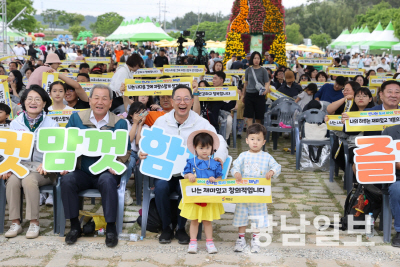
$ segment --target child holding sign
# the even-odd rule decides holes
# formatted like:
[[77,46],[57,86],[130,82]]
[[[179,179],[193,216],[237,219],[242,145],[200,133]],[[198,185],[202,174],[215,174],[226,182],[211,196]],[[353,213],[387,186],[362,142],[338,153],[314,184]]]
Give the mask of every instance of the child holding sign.
[[[265,138],[267,132],[263,125],[256,123],[248,127],[246,142],[249,146],[250,150],[242,153],[239,156],[233,163],[233,168],[231,169],[231,173],[237,181],[242,181],[242,175],[247,178],[256,178],[265,177],[266,179],[277,178],[281,171],[281,165],[277,163],[273,157],[267,152],[262,151],[262,148],[266,141]],[[257,230],[252,234],[251,247],[251,253],[259,253],[259,236],[260,228],[264,228],[268,226],[268,213],[266,203],[238,203],[236,206],[235,215],[233,221],[233,225],[239,228],[239,237],[236,242],[234,250],[236,252],[242,252],[246,246],[245,235],[246,228],[248,224],[248,216],[255,216],[263,218],[263,221],[257,220],[252,220],[257,226]]]
[[[221,179],[222,175],[222,167],[220,163],[211,158],[212,154],[219,148],[219,140],[216,134],[207,130],[199,130],[190,134],[187,141],[187,146],[190,151],[195,157],[187,160],[187,164],[183,172],[185,179],[189,179],[190,182],[195,182],[197,178],[208,178],[211,183]],[[179,208],[181,211],[181,216],[190,220],[191,220],[190,229],[190,241],[188,251],[188,253],[195,254],[197,253],[197,238],[199,222],[203,222],[206,238],[206,246],[209,254],[213,254],[218,252],[213,242],[212,235],[212,226],[211,221],[220,219],[220,215],[224,213],[223,205],[220,203],[184,203],[181,201]]]

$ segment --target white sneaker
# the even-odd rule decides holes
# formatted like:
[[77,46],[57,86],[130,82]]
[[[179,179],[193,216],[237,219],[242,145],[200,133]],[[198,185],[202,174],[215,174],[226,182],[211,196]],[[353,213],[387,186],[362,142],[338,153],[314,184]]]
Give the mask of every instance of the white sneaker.
[[124,204],[127,205],[131,205],[133,202],[133,197],[132,199],[130,190],[126,190],[124,196]]
[[244,248],[245,250],[246,244],[246,240],[243,238],[238,238],[236,241],[235,247],[234,248],[234,252],[243,252]]
[[216,254],[218,251],[216,248],[214,243],[213,242],[211,243],[206,243],[206,247],[209,254]]
[[26,238],[29,239],[37,238],[39,235],[40,230],[40,226],[39,226],[35,224],[31,223],[28,230],[26,234]]
[[22,233],[23,229],[22,229],[21,225],[17,224],[18,223],[13,223],[10,227],[10,229],[5,233],[5,237],[8,238],[16,237],[18,234]]
[[41,205],[45,204],[46,198],[46,193],[41,193],[40,196],[39,204],[41,207]]
[[197,254],[197,242],[195,243],[189,243],[188,250],[187,252],[190,254]]
[[251,253],[259,253],[260,249],[260,243],[259,238],[252,238],[251,243]]
[[51,194],[49,194],[49,196],[46,200],[45,202],[46,206],[53,206],[53,195]]

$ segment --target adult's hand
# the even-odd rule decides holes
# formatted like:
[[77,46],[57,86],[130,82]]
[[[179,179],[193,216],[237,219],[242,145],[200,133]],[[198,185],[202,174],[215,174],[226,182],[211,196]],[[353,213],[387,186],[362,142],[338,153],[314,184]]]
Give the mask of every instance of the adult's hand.
[[126,90],[125,83],[121,83],[121,85],[120,90],[123,95],[125,90]]
[[325,123],[329,122],[329,118],[327,114],[324,118]]
[[197,93],[198,91],[198,84],[197,80],[193,80],[192,83],[193,93]]
[[69,171],[64,171],[60,172],[60,175],[63,176],[69,173]]
[[135,113],[134,115],[133,113],[133,117],[132,119],[134,124],[139,124],[139,123],[142,118],[139,113]]
[[47,173],[43,168],[43,164],[40,164],[37,169],[37,170],[39,173],[39,174],[43,175],[47,175]]
[[354,99],[354,95],[352,94],[348,95],[347,95],[344,97],[345,101],[349,100],[353,100]]
[[144,153],[140,151],[139,154],[139,158],[142,160],[146,159],[148,155],[149,154]]
[[345,121],[349,119],[349,115],[347,113],[343,113],[342,116],[341,121],[344,125],[345,123]]
[[117,173],[111,168],[107,170],[109,171],[109,172],[114,175],[117,175]]
[[214,159],[214,160],[219,162],[221,165],[221,166],[223,170],[223,166],[224,162],[222,161],[223,160],[217,157],[215,158]]
[[48,73],[53,73],[57,71],[53,69],[52,69],[51,69],[46,72]]
[[13,173],[9,172],[4,174],[0,177],[4,180],[7,180],[11,175]]

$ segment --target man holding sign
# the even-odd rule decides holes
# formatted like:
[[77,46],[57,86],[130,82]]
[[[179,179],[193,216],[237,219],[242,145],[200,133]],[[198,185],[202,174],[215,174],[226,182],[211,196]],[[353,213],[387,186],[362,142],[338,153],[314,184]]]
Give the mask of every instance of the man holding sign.
[[[168,113],[158,118],[153,125],[164,129],[164,133],[171,135],[177,135],[182,137],[185,145],[190,134],[197,130],[208,130],[216,133],[215,128],[206,120],[202,118],[195,112],[191,110],[194,102],[192,91],[190,88],[183,85],[179,85],[173,89],[171,102],[174,109]],[[163,229],[158,241],[162,244],[170,243],[174,236],[174,229],[172,229],[170,194],[175,191],[180,195],[179,202],[182,196],[180,188],[179,180],[183,178],[180,173],[176,173],[168,182],[167,180],[155,179],[154,183],[155,187],[155,198],[157,209],[162,221],[162,225]],[[190,239],[185,230],[186,219],[178,215],[178,228],[176,231],[175,236],[180,244],[188,244]],[[226,141],[222,136],[218,135],[220,143],[219,149],[214,153],[214,159],[223,165],[228,155]],[[139,151],[139,156],[141,160],[145,160],[148,155]]]
[[[81,167],[70,173],[66,171],[61,172],[62,177],[61,182],[61,195],[64,208],[65,218],[70,219],[71,225],[71,230],[67,235],[65,239],[67,244],[74,244],[81,235],[82,231],[80,227],[79,217],[79,192],[94,188],[100,191],[105,219],[107,223],[106,232],[106,245],[109,247],[115,247],[118,243],[118,236],[115,223],[118,209],[118,195],[117,190],[121,177],[111,168],[97,175],[93,175],[89,169],[90,166],[99,160],[99,157],[95,157],[81,156]],[[108,130],[115,131],[120,129],[127,130],[127,122],[109,111],[111,107],[113,91],[107,85],[98,84],[93,87],[90,93],[89,98],[90,109],[72,115],[66,127],[66,128],[73,127],[84,129],[96,128],[102,130]],[[125,156],[116,159],[124,164],[128,159],[130,155],[130,143],[128,142],[127,152]]]

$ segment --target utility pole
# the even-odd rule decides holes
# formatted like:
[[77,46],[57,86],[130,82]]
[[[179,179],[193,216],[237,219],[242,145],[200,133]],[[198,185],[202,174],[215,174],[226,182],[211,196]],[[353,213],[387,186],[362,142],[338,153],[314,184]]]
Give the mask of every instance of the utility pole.
[[9,43],[7,41],[7,5],[6,0],[1,0],[1,12],[0,14],[2,18],[1,24],[2,22],[2,54],[7,54],[7,45],[5,44]]
[[161,22],[161,1],[159,0],[158,4],[159,8],[159,20],[158,20],[160,24]]
[[165,8],[167,8],[166,4],[166,0],[165,0],[163,8],[165,9],[161,11],[164,12],[164,24],[163,22],[164,26],[164,32],[166,29],[166,17],[167,9]]

